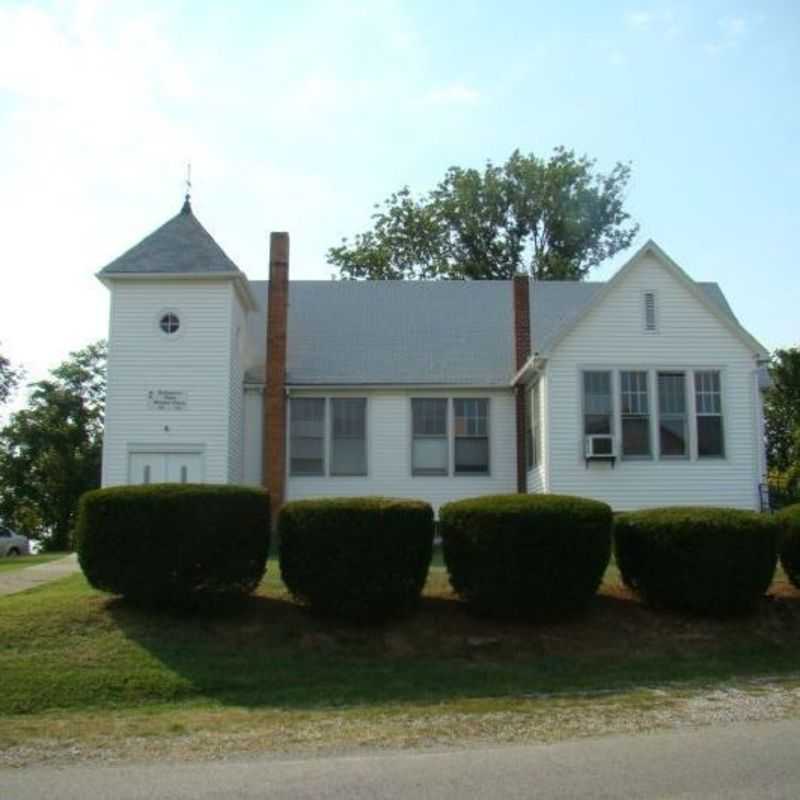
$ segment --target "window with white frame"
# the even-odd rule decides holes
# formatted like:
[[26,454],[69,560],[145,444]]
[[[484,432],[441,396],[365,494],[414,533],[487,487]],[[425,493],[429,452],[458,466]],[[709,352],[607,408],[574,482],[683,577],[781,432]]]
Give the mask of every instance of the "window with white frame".
[[454,416],[454,474],[487,474],[489,470],[489,460],[488,399],[471,399],[457,398],[453,400]]
[[447,475],[449,464],[449,446],[447,416],[448,402],[447,398],[413,398],[411,402],[412,408],[412,475]]
[[362,476],[367,474],[366,447],[366,398],[331,398],[331,459],[330,474],[341,476]]
[[290,402],[290,474],[294,476],[320,476],[325,474],[325,398],[291,397]]
[[648,373],[644,371],[620,371],[621,454],[623,458],[649,457],[651,453],[649,401],[648,394]]
[[585,371],[583,375],[584,407],[584,432],[585,436],[594,435],[612,435],[612,414],[611,371]]
[[697,437],[697,452],[698,458],[724,456],[724,442],[722,408],[721,383],[720,372],[715,370],[694,372]]
[[659,372],[657,376],[659,421],[659,453],[662,458],[688,457],[688,425],[685,378],[685,374],[681,372]]

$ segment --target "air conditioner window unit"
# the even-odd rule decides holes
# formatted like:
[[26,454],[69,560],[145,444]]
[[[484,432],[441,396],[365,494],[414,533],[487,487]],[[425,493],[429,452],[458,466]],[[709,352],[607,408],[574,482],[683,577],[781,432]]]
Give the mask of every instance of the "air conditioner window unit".
[[587,459],[598,458],[614,458],[616,455],[614,436],[606,434],[595,434],[586,436],[585,441],[585,456]]

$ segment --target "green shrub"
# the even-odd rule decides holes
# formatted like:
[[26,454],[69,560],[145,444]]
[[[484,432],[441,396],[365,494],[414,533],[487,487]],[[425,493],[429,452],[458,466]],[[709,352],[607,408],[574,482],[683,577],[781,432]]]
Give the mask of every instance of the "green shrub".
[[376,622],[408,612],[416,605],[426,579],[432,555],[433,531],[433,512],[428,504],[419,501],[372,497],[307,500],[288,503],[281,509],[278,520],[280,566],[283,580],[293,595],[310,606],[315,612],[349,620]]
[[620,514],[616,519],[614,536],[616,560],[625,583],[651,605],[717,616],[746,612],[752,609],[771,583],[777,560],[778,525],[774,517],[749,511],[721,508],[693,507],[671,507]]
[[585,607],[597,591],[610,558],[612,511],[606,504],[586,499],[565,496],[517,494],[481,497],[446,504],[440,511],[440,524],[445,560],[453,589],[477,611],[494,615],[545,618],[575,613]]
[[152,606],[189,606],[241,596],[255,590],[264,575],[269,546],[269,496],[261,490],[247,487],[181,484],[155,484],[109,488],[88,492],[81,498],[76,533],[79,562],[91,586]]
[[800,589],[800,504],[796,504],[786,508],[777,515],[782,527],[782,539],[780,549],[780,555],[781,565],[794,586]]

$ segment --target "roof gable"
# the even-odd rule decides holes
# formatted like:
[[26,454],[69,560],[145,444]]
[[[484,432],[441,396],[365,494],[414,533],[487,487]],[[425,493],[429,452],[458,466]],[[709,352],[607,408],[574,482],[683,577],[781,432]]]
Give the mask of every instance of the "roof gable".
[[117,275],[218,274],[224,273],[239,274],[240,270],[222,249],[194,215],[187,199],[181,212],[106,266],[99,273],[100,277]]
[[[600,305],[614,288],[621,284],[646,255],[651,255],[707,309],[750,349],[759,356],[768,356],[768,351],[747,331],[743,328],[736,318],[717,284],[696,282],[652,240],[648,240],[617,272],[608,282],[601,284],[583,284],[583,286],[595,286],[595,291],[588,290],[573,304],[566,307],[555,320],[545,336],[532,342],[532,353],[548,356],[558,345],[592,310]],[[532,304],[532,310],[542,305],[547,296]],[[541,291],[542,282],[533,287],[534,299],[537,291]],[[557,310],[559,305],[553,304]]]

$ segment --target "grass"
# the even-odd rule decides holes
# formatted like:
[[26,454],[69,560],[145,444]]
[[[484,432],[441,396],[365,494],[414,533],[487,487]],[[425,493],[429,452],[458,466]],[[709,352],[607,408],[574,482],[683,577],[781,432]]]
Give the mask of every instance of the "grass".
[[0,558],[0,575],[5,573],[48,562],[66,557],[70,553],[62,552],[50,552],[46,553],[25,556]]
[[[86,735],[102,740],[115,731],[137,736],[180,735],[187,730],[213,732],[259,729],[260,741],[290,742],[307,736],[316,743],[327,729],[333,742],[342,743],[345,728],[358,740],[380,719],[373,743],[394,729],[392,741],[404,740],[427,719],[426,734],[442,725],[451,731],[506,716],[545,714],[540,699],[562,697],[580,698],[595,692],[610,693],[638,706],[643,691],[676,683],[689,687],[759,676],[794,675],[800,666],[800,595],[779,576],[770,599],[752,617],[723,621],[692,619],[645,609],[620,585],[613,563],[594,606],[584,618],[548,626],[493,622],[472,617],[452,595],[441,563],[433,565],[419,614],[382,628],[359,628],[320,622],[291,600],[279,578],[277,565],[271,560],[263,585],[238,614],[207,617],[149,615],[89,588],[81,574],[0,600],[0,750],[31,737]],[[498,737],[510,721],[495,725]]]

